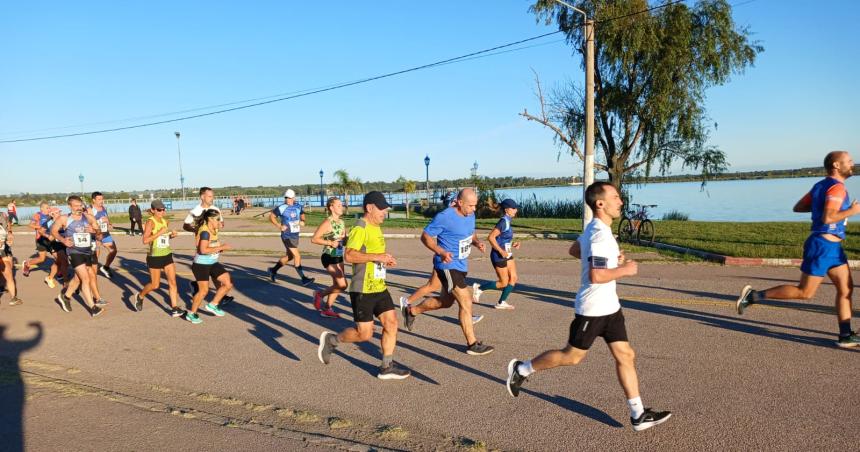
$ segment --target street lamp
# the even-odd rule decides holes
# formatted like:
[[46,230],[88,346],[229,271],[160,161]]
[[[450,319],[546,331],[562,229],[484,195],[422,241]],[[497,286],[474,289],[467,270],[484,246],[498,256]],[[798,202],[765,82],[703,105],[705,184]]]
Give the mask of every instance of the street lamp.
[[84,176],[81,172],[78,177],[80,182],[81,187],[80,192],[81,197],[83,200],[84,194],[83,184],[84,180]]
[[476,178],[477,177],[478,165],[477,161],[475,161],[471,169],[471,174],[472,178]]
[[429,208],[430,203],[429,182],[429,168],[430,160],[429,155],[425,155],[424,161],[426,170],[425,175],[425,190],[427,203]]
[[186,199],[186,193],[184,185],[184,177],[182,171],[181,157],[180,140],[180,132],[176,131],[175,134],[177,141],[178,160],[179,166],[180,181],[183,201]]
[[[587,18],[586,12],[562,0],[553,0],[556,2],[581,14],[585,24],[584,33],[586,53],[585,57],[586,75],[585,86],[586,90],[585,103],[585,147],[583,179],[583,200],[585,200],[585,191],[594,181],[594,138],[595,134],[594,123],[594,21]],[[583,228],[593,219],[593,211],[583,202]]]
[[324,172],[322,169],[319,171],[320,183],[320,202],[322,208],[325,204],[324,199],[324,191],[323,182]]

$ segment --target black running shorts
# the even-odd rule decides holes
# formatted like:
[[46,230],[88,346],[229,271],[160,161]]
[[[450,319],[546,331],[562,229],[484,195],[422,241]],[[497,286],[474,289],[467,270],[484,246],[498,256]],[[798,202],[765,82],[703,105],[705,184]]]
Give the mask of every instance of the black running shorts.
[[69,254],[70,263],[72,268],[76,268],[81,265],[87,265],[91,266],[94,265],[94,260],[92,254]]
[[44,237],[39,237],[36,241],[36,248],[37,252],[47,252],[52,250],[52,245],[51,240]]
[[148,268],[155,269],[163,269],[169,265],[174,264],[172,253],[164,256],[146,256],[146,264]]
[[628,341],[624,317],[620,309],[616,312],[606,316],[592,317],[576,315],[570,326],[570,330],[568,344],[578,349],[587,350],[590,348],[597,337],[603,337],[606,343],[622,341]]
[[395,308],[391,295],[387,289],[377,293],[367,293],[349,292],[355,322],[372,322],[374,317],[379,317],[384,313]]
[[221,263],[217,262],[209,265],[204,264],[192,263],[191,269],[196,282],[207,282],[210,277],[214,280],[228,272]]
[[442,285],[441,294],[448,294],[452,292],[455,287],[461,289],[467,288],[466,277],[468,273],[451,269],[440,270],[442,269],[434,269]]
[[343,262],[343,256],[332,256],[328,254],[321,254],[321,263],[324,268],[326,268],[331,265],[335,265],[339,264]]
[[287,238],[283,238],[282,236],[282,242],[286,250],[294,249],[298,248],[299,244],[299,238],[293,238],[295,239]]

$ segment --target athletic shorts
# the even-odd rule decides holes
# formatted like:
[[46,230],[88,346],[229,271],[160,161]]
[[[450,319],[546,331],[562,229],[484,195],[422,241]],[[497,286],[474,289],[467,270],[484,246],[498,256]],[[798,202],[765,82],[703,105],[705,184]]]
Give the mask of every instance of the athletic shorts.
[[44,237],[39,237],[36,241],[36,250],[39,252],[47,252],[52,250],[52,241]]
[[174,264],[172,253],[164,256],[146,256],[146,264],[148,268],[155,269],[164,269],[166,266]]
[[94,265],[94,260],[92,254],[69,254],[70,263],[72,268],[75,268],[81,265]]
[[104,235],[101,241],[102,244],[105,245],[113,244],[115,242],[114,241],[111,235]]
[[286,238],[282,237],[282,242],[284,245],[285,249],[298,248],[299,240],[299,238]]
[[193,263],[191,269],[196,282],[207,282],[210,277],[214,280],[228,272],[221,263],[216,263],[208,265],[203,264]]
[[597,337],[603,337],[606,343],[609,343],[628,340],[624,318],[622,311],[620,309],[616,312],[606,316],[592,317],[576,315],[570,326],[568,344],[576,348],[583,350],[588,350],[591,346]]
[[391,295],[387,289],[377,293],[369,293],[349,292],[355,322],[372,322],[374,317],[379,317],[384,313],[395,308]]
[[462,289],[467,287],[466,279],[467,273],[461,271],[450,269],[434,269],[442,285],[441,294],[447,294],[453,291],[454,287]]
[[841,242],[832,242],[823,238],[819,235],[815,234],[808,237],[804,244],[801,271],[806,274],[813,276],[824,277],[831,268],[847,264],[847,257],[842,247]]
[[321,254],[321,262],[323,267],[326,268],[331,265],[335,265],[339,264],[343,262],[343,256],[332,256],[328,254]]
[[11,257],[13,256],[11,247],[7,244],[3,244],[5,245],[0,246],[0,258]]
[[66,245],[59,241],[55,241],[51,242],[51,251],[54,252],[65,252],[67,248]]
[[498,260],[491,260],[493,267],[498,268],[506,268],[509,261],[513,260],[513,256],[509,258],[502,258]]

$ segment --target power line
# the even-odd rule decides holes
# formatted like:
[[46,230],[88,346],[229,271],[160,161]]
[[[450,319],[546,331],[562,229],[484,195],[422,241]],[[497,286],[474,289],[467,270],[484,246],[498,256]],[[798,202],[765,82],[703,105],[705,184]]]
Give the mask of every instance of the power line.
[[[321,88],[298,91],[293,94],[270,96],[229,103],[131,119],[110,121],[96,124],[104,124],[171,115],[251,102],[254,103],[209,112],[127,126],[110,128],[73,133],[27,138],[0,140],[0,144],[37,141],[107,133],[171,123],[226,113],[294,99],[353,86],[431,68],[514,51],[527,49],[538,45],[526,46],[514,49],[509,48],[564,32],[558,30],[467,54],[401,70],[371,77],[327,86]],[[598,22],[606,22],[649,12],[658,9],[681,3],[683,0],[675,0],[643,10],[616,17],[601,20]],[[55,130],[79,126],[67,126],[42,130]],[[276,96],[282,96],[271,99]]]

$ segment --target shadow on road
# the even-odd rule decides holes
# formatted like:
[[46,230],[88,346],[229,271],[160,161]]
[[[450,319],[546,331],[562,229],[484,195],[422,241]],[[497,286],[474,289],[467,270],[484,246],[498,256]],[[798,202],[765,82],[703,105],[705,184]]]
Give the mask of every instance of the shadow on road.
[[16,341],[6,339],[6,325],[0,325],[0,408],[0,437],[2,441],[0,449],[11,451],[24,451],[23,413],[25,398],[25,390],[20,367],[20,358],[22,354],[38,345],[43,340],[43,331],[41,323],[32,323],[28,325],[36,331],[31,339]]

